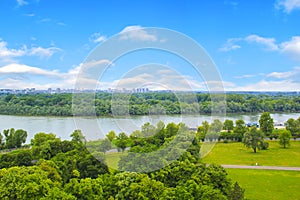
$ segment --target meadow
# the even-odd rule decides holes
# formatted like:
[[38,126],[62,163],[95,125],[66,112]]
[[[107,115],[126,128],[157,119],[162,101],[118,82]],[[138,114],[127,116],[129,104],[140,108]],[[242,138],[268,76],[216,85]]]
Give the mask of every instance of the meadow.
[[214,147],[212,151],[204,158],[203,157],[203,162],[211,164],[211,163],[222,164],[245,165],[256,165],[257,162],[261,166],[279,166],[300,167],[300,141],[291,141],[291,146],[285,149],[280,146],[277,141],[269,141],[269,150],[261,150],[256,153],[253,153],[252,149],[248,149],[241,143],[217,143]]
[[245,189],[245,198],[251,200],[295,200],[300,199],[300,172],[296,171],[287,171],[265,170],[241,169],[226,169],[230,177],[233,181],[237,181],[242,188]]
[[[300,171],[288,171],[266,170],[244,169],[226,169],[233,182],[237,181],[241,187],[245,189],[245,198],[252,200],[279,200],[300,199]],[[268,150],[263,150],[253,153],[252,149],[248,149],[241,143],[217,143],[213,149],[203,160],[204,163],[210,163],[240,165],[254,165],[256,164],[264,166],[277,166],[300,167],[300,141],[291,141],[291,146],[285,149],[280,146],[277,141],[268,141],[270,145]]]

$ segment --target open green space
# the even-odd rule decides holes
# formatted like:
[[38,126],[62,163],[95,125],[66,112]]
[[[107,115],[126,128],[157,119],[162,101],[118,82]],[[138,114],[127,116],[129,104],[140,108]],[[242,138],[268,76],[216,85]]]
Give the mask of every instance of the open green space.
[[300,173],[296,171],[286,171],[264,170],[242,169],[226,169],[231,179],[238,182],[241,187],[245,189],[245,198],[251,200],[281,200],[300,199]]
[[127,155],[127,152],[109,152],[111,153],[106,153],[105,156],[105,160],[107,164],[111,171],[112,170],[118,169],[118,163],[120,159],[121,156],[123,156]]
[[300,167],[300,141],[291,141],[291,146],[285,149],[280,146],[277,141],[268,141],[270,145],[268,150],[263,150],[256,152],[258,153],[253,153],[252,149],[248,149],[241,143],[217,143],[210,153],[204,158],[203,157],[203,162],[208,163],[226,164],[241,165],[254,165],[257,163],[262,166],[281,166]]

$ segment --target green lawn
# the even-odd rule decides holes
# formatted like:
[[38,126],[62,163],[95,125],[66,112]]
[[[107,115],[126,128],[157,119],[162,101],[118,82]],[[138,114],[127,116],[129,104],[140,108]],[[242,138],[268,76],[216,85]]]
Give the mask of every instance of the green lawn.
[[289,166],[300,167],[300,141],[291,141],[291,147],[285,149],[280,146],[277,141],[268,141],[270,145],[268,150],[263,150],[256,153],[257,154],[253,153],[252,149],[248,149],[241,143],[217,143],[211,152],[204,158],[203,157],[203,162],[208,163],[226,164],[245,165],[255,165],[256,162],[260,165],[271,166]]
[[126,155],[127,155],[127,152],[112,152],[110,153],[106,153],[105,156],[105,160],[107,164],[110,169],[110,170],[114,170],[118,169],[118,163],[120,159],[121,156]]
[[245,189],[245,197],[250,200],[300,200],[300,172],[290,171],[261,170],[243,169],[226,169],[230,177],[233,181],[237,181],[241,187]]

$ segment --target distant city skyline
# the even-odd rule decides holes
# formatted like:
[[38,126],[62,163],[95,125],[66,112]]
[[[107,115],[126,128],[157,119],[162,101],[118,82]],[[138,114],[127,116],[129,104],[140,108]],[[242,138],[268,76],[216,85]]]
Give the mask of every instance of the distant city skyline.
[[[144,31],[144,27],[160,27],[180,32],[201,45],[215,63],[222,78],[222,84],[226,91],[300,91],[300,37],[299,33],[300,21],[300,0],[275,0],[253,1],[236,0],[214,1],[193,0],[187,1],[178,0],[128,1],[115,0],[105,1],[83,1],[9,0],[1,2],[0,33],[0,88],[22,89],[33,88],[40,90],[46,90],[50,88],[76,88],[76,79],[86,58],[95,47],[102,44],[116,34],[123,33],[129,30],[135,30],[134,34],[126,35],[125,39],[134,42],[165,42],[158,33]],[[207,81],[185,60],[169,52],[148,50],[143,50],[124,55],[113,61],[108,61],[110,66],[99,80],[99,89],[116,88],[120,80],[127,83],[135,83],[137,87],[152,90],[165,90],[176,88],[182,91],[180,79],[184,79],[190,85],[190,89],[196,91],[207,91]],[[128,75],[133,70],[146,63],[156,63],[166,66],[169,70],[150,70],[137,74]],[[162,84],[155,84],[156,81]]]

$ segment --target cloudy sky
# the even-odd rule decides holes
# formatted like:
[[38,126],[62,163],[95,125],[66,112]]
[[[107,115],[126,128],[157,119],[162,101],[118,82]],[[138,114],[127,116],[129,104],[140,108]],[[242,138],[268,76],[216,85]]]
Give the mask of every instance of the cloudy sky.
[[[29,88],[34,87],[39,89],[56,88],[74,88],[78,76],[92,52],[118,34],[121,40],[126,40],[134,43],[141,42],[149,44],[166,42],[169,38],[161,36],[159,31],[148,31],[147,27],[153,27],[164,28],[182,33],[202,46],[204,50],[215,64],[225,90],[282,91],[300,91],[300,0],[215,0],[211,1],[199,0],[180,1],[176,0],[129,1],[119,0],[96,1],[92,0],[65,1],[53,0],[1,0],[0,7],[0,88]],[[148,87],[152,89],[205,90],[209,81],[195,70],[193,65],[180,57],[169,52],[145,49],[124,55],[115,60],[95,60],[95,63],[105,63],[109,66],[96,83],[102,89],[113,87],[131,88],[138,87]],[[121,47],[117,44],[107,51],[113,51]],[[185,46],[178,42],[177,46]]]

